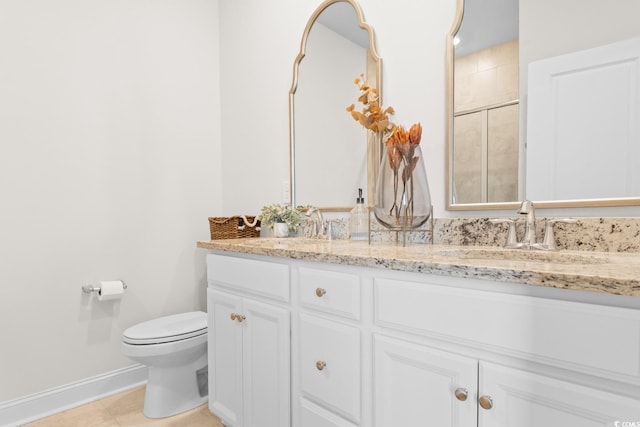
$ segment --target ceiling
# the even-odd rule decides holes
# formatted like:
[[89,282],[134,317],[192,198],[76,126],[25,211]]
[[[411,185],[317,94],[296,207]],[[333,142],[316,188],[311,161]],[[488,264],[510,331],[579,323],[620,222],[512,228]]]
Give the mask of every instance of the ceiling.
[[488,47],[518,38],[519,0],[465,0],[463,19],[457,34],[460,41],[456,48],[456,57],[463,56]]

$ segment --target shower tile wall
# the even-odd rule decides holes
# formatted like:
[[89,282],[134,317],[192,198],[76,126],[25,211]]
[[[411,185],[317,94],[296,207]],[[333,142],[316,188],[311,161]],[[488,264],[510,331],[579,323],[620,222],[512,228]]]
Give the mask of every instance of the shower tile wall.
[[513,102],[518,100],[518,40],[514,40],[455,59],[454,138],[454,194],[456,203],[468,203],[514,201],[518,199],[518,104]]

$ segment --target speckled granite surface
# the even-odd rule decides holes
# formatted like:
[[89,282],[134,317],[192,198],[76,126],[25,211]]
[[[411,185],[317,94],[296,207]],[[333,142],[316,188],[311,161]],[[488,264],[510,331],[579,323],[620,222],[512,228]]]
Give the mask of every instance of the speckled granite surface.
[[[558,223],[554,225],[556,245],[558,249],[606,252],[640,252],[640,218],[574,218],[578,221],[572,224],[564,223]],[[503,224],[492,224],[488,218],[469,218],[439,219],[435,218],[434,242],[444,244],[482,246],[503,246],[506,240],[507,232],[507,226]],[[542,241],[544,234],[545,218],[538,218],[536,222],[536,233],[538,241]],[[524,220],[513,217],[518,220],[516,229],[519,239],[524,233]]]
[[[572,224],[558,223],[554,225],[555,237],[556,244],[558,249],[607,252],[640,252],[640,218],[574,218],[578,221]],[[503,246],[507,236],[507,226],[503,224],[492,224],[488,218],[434,218],[434,243],[438,244],[480,246]],[[349,239],[348,218],[334,218],[332,222],[333,235],[335,239]],[[372,241],[395,241],[396,233],[388,232],[372,218]],[[426,225],[419,229],[407,234],[407,241],[413,243],[426,243],[431,241],[430,232],[425,231]],[[536,223],[536,232],[539,243],[543,240],[546,218],[538,217]],[[511,217],[517,221],[517,234],[520,239],[524,233],[524,218]],[[304,230],[301,235],[305,235]]]
[[[324,240],[297,238],[255,238],[230,240],[200,241],[196,246],[206,249],[289,258],[421,273],[427,273],[465,278],[485,279],[522,284],[632,296],[640,296],[640,254],[586,251],[565,251],[550,252],[503,249],[499,247],[414,244],[404,246],[386,242],[358,242],[347,240]],[[471,226],[451,224],[448,227],[459,227],[461,237],[475,234]],[[457,233],[443,229],[447,236]]]

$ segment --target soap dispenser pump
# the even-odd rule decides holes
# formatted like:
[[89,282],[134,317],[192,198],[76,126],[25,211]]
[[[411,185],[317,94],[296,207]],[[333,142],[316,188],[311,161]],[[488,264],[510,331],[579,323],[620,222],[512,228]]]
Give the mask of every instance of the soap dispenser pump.
[[355,206],[350,213],[350,234],[352,240],[368,240],[369,228],[368,224],[369,218],[369,213],[364,204],[364,198],[362,194],[362,188],[359,188]]

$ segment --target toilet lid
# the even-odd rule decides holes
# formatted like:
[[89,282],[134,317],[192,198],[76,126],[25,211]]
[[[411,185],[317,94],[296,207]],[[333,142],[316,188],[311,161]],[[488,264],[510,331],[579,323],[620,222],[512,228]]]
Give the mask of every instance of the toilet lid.
[[123,341],[130,344],[152,344],[173,342],[205,334],[207,333],[207,314],[200,311],[190,312],[167,316],[143,322],[126,329],[123,334]]

